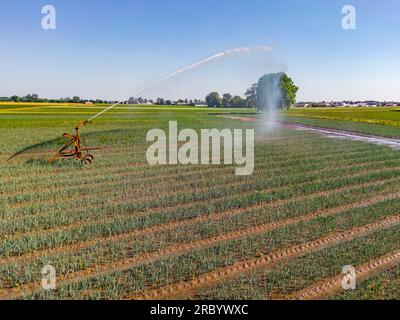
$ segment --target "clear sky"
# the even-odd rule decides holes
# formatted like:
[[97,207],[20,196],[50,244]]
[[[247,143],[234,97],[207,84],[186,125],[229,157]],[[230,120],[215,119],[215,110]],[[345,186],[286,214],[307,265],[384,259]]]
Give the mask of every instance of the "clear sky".
[[[83,98],[125,99],[140,88],[182,67],[227,49],[248,46],[274,46],[274,53],[258,52],[235,55],[212,62],[157,86],[141,95],[149,97],[164,96],[168,98],[204,98],[205,93],[214,90],[243,95],[244,91],[263,74],[276,71],[286,71],[300,88],[297,100],[327,100],[360,99],[400,100],[400,1],[396,0],[278,0],[58,0],[0,0],[0,96],[21,95],[36,93],[43,97],[61,97],[77,95]],[[57,30],[42,30],[42,7],[48,4],[56,6]],[[349,3],[356,8],[356,30],[343,30],[341,23],[342,17],[341,8]]]

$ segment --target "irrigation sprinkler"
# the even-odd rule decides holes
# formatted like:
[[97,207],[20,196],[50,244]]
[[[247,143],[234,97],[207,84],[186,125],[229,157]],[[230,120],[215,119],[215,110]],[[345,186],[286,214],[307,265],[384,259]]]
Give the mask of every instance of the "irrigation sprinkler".
[[[79,161],[84,164],[90,164],[94,157],[94,156],[88,152],[94,150],[98,150],[101,148],[88,148],[85,146],[85,141],[81,136],[80,132],[80,128],[85,126],[90,122],[86,120],[79,123],[75,126],[76,135],[64,133],[62,137],[70,139],[52,158],[47,161],[51,164],[56,160],[62,158],[72,158],[77,161]],[[83,148],[81,144],[84,144]]]
[[[86,144],[80,134],[80,128],[85,126],[99,116],[111,109],[123,103],[123,100],[122,100],[104,109],[89,119],[81,122],[75,127],[76,135],[68,134],[63,134],[63,137],[70,139],[48,162],[51,163],[61,158],[72,158],[85,164],[91,163],[94,157],[90,154],[88,152],[92,150],[97,150],[101,148],[82,148],[81,143]],[[133,96],[135,96],[147,90],[152,88],[162,82],[166,81],[192,69],[196,68],[202,65],[232,54],[238,54],[258,50],[269,52],[271,52],[272,48],[265,46],[256,46],[250,48],[246,47],[227,50],[216,54],[202,60],[186,66],[138,90]]]

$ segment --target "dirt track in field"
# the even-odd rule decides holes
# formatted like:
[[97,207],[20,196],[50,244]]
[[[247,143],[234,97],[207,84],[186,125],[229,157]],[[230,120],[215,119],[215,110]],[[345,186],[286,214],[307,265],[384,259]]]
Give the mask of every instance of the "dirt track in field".
[[280,262],[284,262],[337,244],[343,242],[380,230],[387,229],[400,223],[400,215],[396,215],[373,223],[371,224],[335,234],[319,239],[266,255],[262,257],[239,262],[227,267],[218,269],[207,274],[202,275],[186,282],[181,282],[155,289],[150,289],[139,294],[127,298],[134,299],[147,299],[151,300],[156,299],[160,300],[165,299],[178,299],[185,296],[193,294],[196,290],[213,285],[226,279],[235,277],[256,269],[270,267]]
[[[313,285],[298,292],[291,294],[283,299],[302,300],[318,300],[323,299],[343,291],[342,285],[342,281],[345,275],[344,274],[340,274],[333,277],[328,278]],[[356,268],[356,281],[359,283],[375,275],[387,270],[400,264],[400,250],[397,251],[366,263],[357,267]]]
[[[371,135],[361,134],[354,132],[342,130],[325,128],[314,126],[298,124],[284,122],[280,124],[286,128],[305,131],[314,132],[321,134],[330,138],[336,138],[347,139],[357,141],[361,141],[379,145],[385,145],[395,149],[400,149],[400,139],[389,138],[385,137]],[[221,116],[226,118],[248,122],[260,122],[263,120],[259,119],[250,117],[230,116]]]

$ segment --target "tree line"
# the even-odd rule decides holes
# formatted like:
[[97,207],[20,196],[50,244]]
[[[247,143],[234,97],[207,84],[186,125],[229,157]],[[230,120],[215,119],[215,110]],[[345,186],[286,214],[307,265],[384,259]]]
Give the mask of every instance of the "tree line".
[[[296,103],[296,95],[298,88],[287,74],[283,73],[275,73],[262,76],[259,80],[248,88],[244,94],[245,98],[237,95],[234,96],[229,93],[224,93],[221,98],[218,92],[212,92],[207,95],[204,101],[197,99],[180,99],[174,100],[158,98],[154,101],[150,99],[132,97],[124,103],[135,104],[177,105],[184,105],[193,106],[206,104],[208,107],[223,108],[249,108],[263,110],[270,108],[272,103],[277,108],[288,108]],[[55,99],[49,99],[41,98],[36,94],[29,94],[22,97],[16,95],[9,97],[0,97],[0,101],[11,102],[25,102],[32,103],[36,102],[49,103],[91,103],[95,104],[110,103],[116,102],[99,99],[90,100],[86,99],[82,99],[78,96]]]
[[221,98],[218,92],[211,92],[206,96],[205,100],[208,107],[213,107],[220,108],[218,107],[227,108],[241,108],[248,107],[246,100],[239,96],[233,96],[229,93],[224,93]]
[[251,108],[261,110],[269,108],[272,103],[279,108],[288,108],[295,104],[298,88],[287,74],[283,73],[276,73],[274,74],[268,74],[263,76],[249,88],[245,91],[245,98],[238,96],[233,96],[229,93],[224,93],[221,98],[218,92],[212,92],[207,95],[205,99],[208,107],[223,108]]
[[35,103],[39,102],[40,103],[89,103],[87,102],[99,104],[104,103],[108,103],[110,102],[105,100],[99,99],[82,99],[78,96],[55,99],[40,98],[37,94],[29,94],[21,97],[17,95],[14,95],[10,97],[0,97],[0,101],[5,102],[16,102]]
[[[62,98],[58,99],[51,99],[41,98],[36,94],[29,94],[22,97],[16,95],[9,97],[0,97],[0,102],[14,102],[37,103],[87,103],[89,102],[94,104],[111,103],[115,103],[115,101],[110,101],[99,99],[82,99],[78,96]],[[157,98],[156,100],[148,99],[140,97],[131,97],[124,103],[135,104],[145,104],[168,105],[186,105],[190,106],[203,105],[206,103],[200,99],[181,99],[173,100],[161,98]]]

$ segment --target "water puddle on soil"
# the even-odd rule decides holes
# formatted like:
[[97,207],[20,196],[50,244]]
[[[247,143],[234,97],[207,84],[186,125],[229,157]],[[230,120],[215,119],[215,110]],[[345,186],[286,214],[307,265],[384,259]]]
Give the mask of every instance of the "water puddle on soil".
[[359,141],[366,142],[379,145],[385,145],[390,147],[394,149],[400,149],[400,139],[396,139],[376,136],[366,135],[356,133],[352,132],[333,129],[328,129],[302,125],[290,124],[284,124],[285,127],[289,127],[298,130],[312,132],[316,132],[329,138],[340,139],[347,139],[355,141]]

